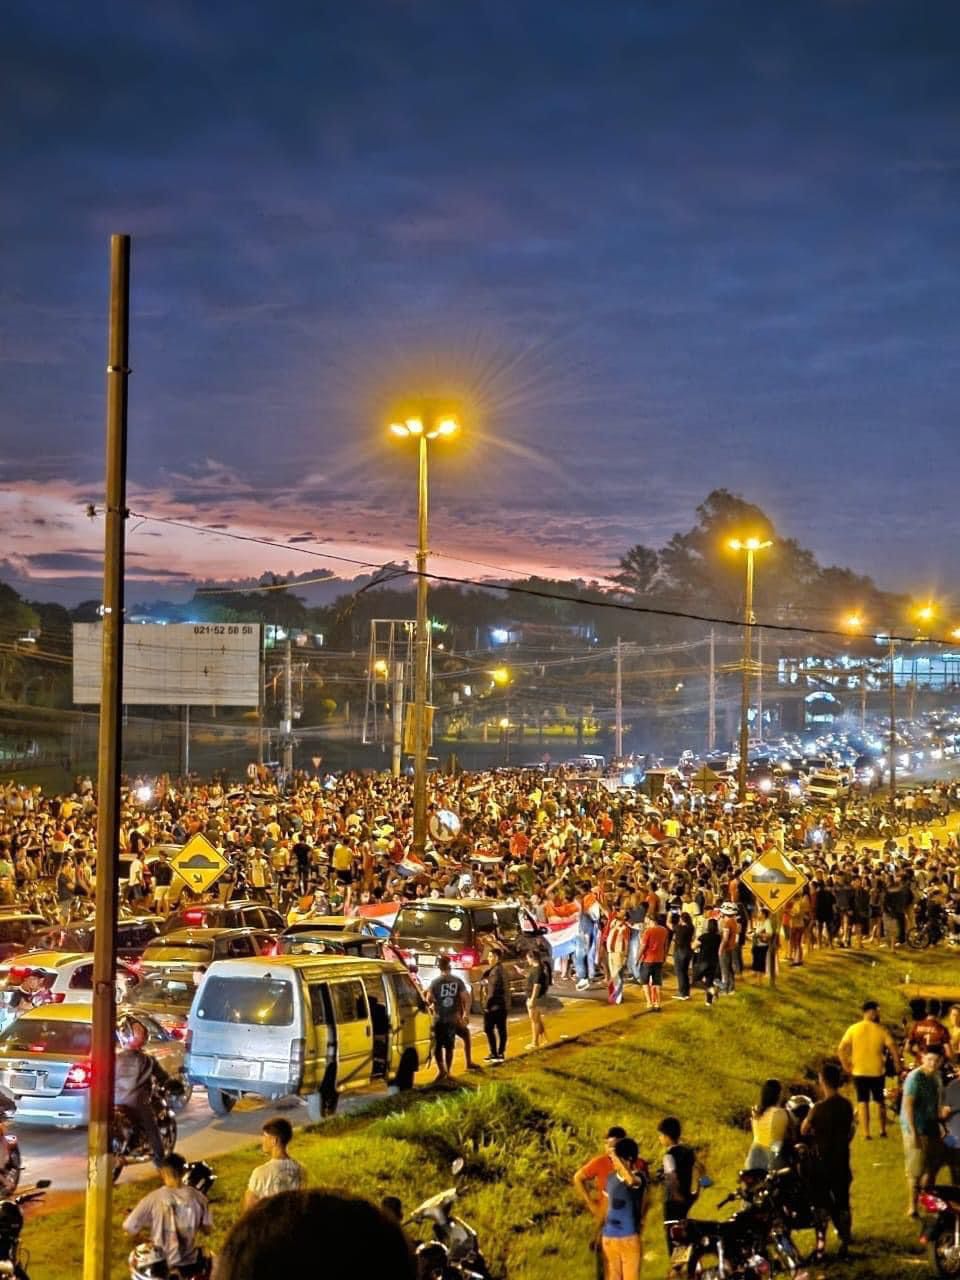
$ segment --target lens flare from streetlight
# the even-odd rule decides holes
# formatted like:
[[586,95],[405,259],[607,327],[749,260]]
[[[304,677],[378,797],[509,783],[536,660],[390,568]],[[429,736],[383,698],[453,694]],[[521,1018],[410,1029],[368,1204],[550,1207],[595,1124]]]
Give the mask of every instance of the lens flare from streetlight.
[[745,539],[737,538],[732,538],[728,540],[727,545],[729,549],[736,551],[742,551],[742,550],[754,552],[771,547],[772,541],[768,539],[765,540],[755,536],[752,536]]
[[386,676],[388,672],[388,665],[386,661],[381,659],[376,661],[373,668],[375,674],[381,676]]
[[391,423],[389,428],[390,432],[396,436],[404,438],[409,437],[410,433],[406,425],[398,422]]
[[406,420],[406,427],[409,434],[417,437],[423,433],[423,423],[421,419],[417,417],[413,417]]
[[509,680],[509,671],[503,667],[499,667],[490,672],[491,677],[496,684],[506,684]]
[[864,622],[863,616],[857,612],[847,615],[844,621],[844,625],[851,630],[858,630],[862,629]]
[[499,720],[499,727],[502,729],[506,729],[510,727],[510,722],[508,718],[504,717]]
[[449,417],[441,420],[437,425],[436,431],[439,436],[449,436],[455,434],[459,428],[459,424],[455,418]]
[[935,615],[935,610],[932,604],[927,604],[917,608],[916,613],[917,618],[921,621],[929,621],[933,619]]

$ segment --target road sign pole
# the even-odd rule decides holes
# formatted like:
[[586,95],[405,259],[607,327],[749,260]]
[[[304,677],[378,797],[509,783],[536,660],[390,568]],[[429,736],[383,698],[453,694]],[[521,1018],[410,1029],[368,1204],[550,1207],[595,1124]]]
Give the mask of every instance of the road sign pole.
[[110,1149],[110,1127],[113,1111],[116,1020],[116,988],[115,984],[122,723],[122,682],[124,583],[124,525],[126,514],[127,390],[129,370],[129,298],[130,236],[112,235],[110,250],[110,307],[107,379],[106,487],[100,722],[98,757],[98,808],[92,1036],[83,1273],[84,1280],[109,1280],[112,1270],[112,1159]]

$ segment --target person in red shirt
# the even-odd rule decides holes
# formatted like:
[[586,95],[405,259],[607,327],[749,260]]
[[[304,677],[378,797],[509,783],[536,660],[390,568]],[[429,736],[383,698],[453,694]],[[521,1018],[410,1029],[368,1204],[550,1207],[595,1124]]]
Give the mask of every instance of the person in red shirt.
[[669,934],[666,924],[666,915],[658,914],[652,923],[648,924],[642,935],[639,954],[640,968],[640,978],[648,1006],[652,1011],[660,1012],[663,980],[663,966],[666,960],[669,943]]
[[[606,1190],[607,1180],[614,1169],[612,1155],[617,1142],[628,1135],[622,1127],[614,1126],[607,1130],[604,1142],[604,1151],[578,1169],[573,1176],[573,1185],[597,1223],[597,1234],[596,1251],[598,1280],[603,1280],[603,1261],[599,1246],[599,1235],[606,1216],[607,1203]],[[593,1191],[587,1187],[589,1183],[593,1183]]]

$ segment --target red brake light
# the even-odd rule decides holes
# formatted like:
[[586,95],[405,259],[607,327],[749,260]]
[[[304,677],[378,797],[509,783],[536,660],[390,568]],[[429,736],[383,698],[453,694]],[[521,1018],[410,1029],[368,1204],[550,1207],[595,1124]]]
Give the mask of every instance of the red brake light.
[[467,949],[459,953],[450,956],[452,966],[461,968],[470,969],[476,966],[479,958],[477,952],[471,949]]
[[268,944],[263,950],[261,954],[269,956],[275,956],[279,954],[279,939]]
[[168,1024],[168,1029],[173,1037],[182,1041],[186,1039],[187,1031],[187,1026],[186,1022]]
[[51,993],[51,1003],[64,1003],[66,999],[66,993]]
[[92,1080],[92,1065],[90,1061],[83,1061],[71,1065],[67,1073],[64,1085],[64,1090],[79,1090],[89,1088]]
[[937,1213],[945,1211],[948,1207],[946,1202],[938,1196],[930,1192],[921,1192],[918,1198],[918,1202],[921,1207],[929,1213]]
[[185,922],[192,925],[203,925],[205,912],[201,909],[189,909],[184,912],[183,918]]

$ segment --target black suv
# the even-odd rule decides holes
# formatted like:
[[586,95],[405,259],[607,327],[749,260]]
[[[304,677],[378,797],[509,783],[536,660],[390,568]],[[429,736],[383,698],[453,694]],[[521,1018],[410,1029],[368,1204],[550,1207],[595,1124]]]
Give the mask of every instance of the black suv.
[[[116,931],[118,956],[128,962],[138,962],[144,950],[161,932],[161,918],[150,915],[119,919]],[[32,947],[58,951],[85,953],[94,951],[95,923],[75,923],[61,926],[49,926],[33,936]]]
[[526,995],[526,954],[533,949],[544,963],[552,964],[552,954],[545,927],[538,924],[528,912],[514,903],[483,899],[422,899],[399,908],[388,942],[415,974],[425,989],[438,974],[437,959],[445,953],[451,957],[451,971],[461,978],[471,992],[474,1010],[481,1008],[485,998],[483,975],[487,968],[486,949],[492,942],[501,951],[511,997],[521,1000]]
[[194,928],[251,928],[273,932],[283,931],[285,921],[278,911],[259,902],[247,901],[232,901],[225,904],[213,903],[198,903],[183,907],[167,919],[163,932],[168,933],[178,930]]

